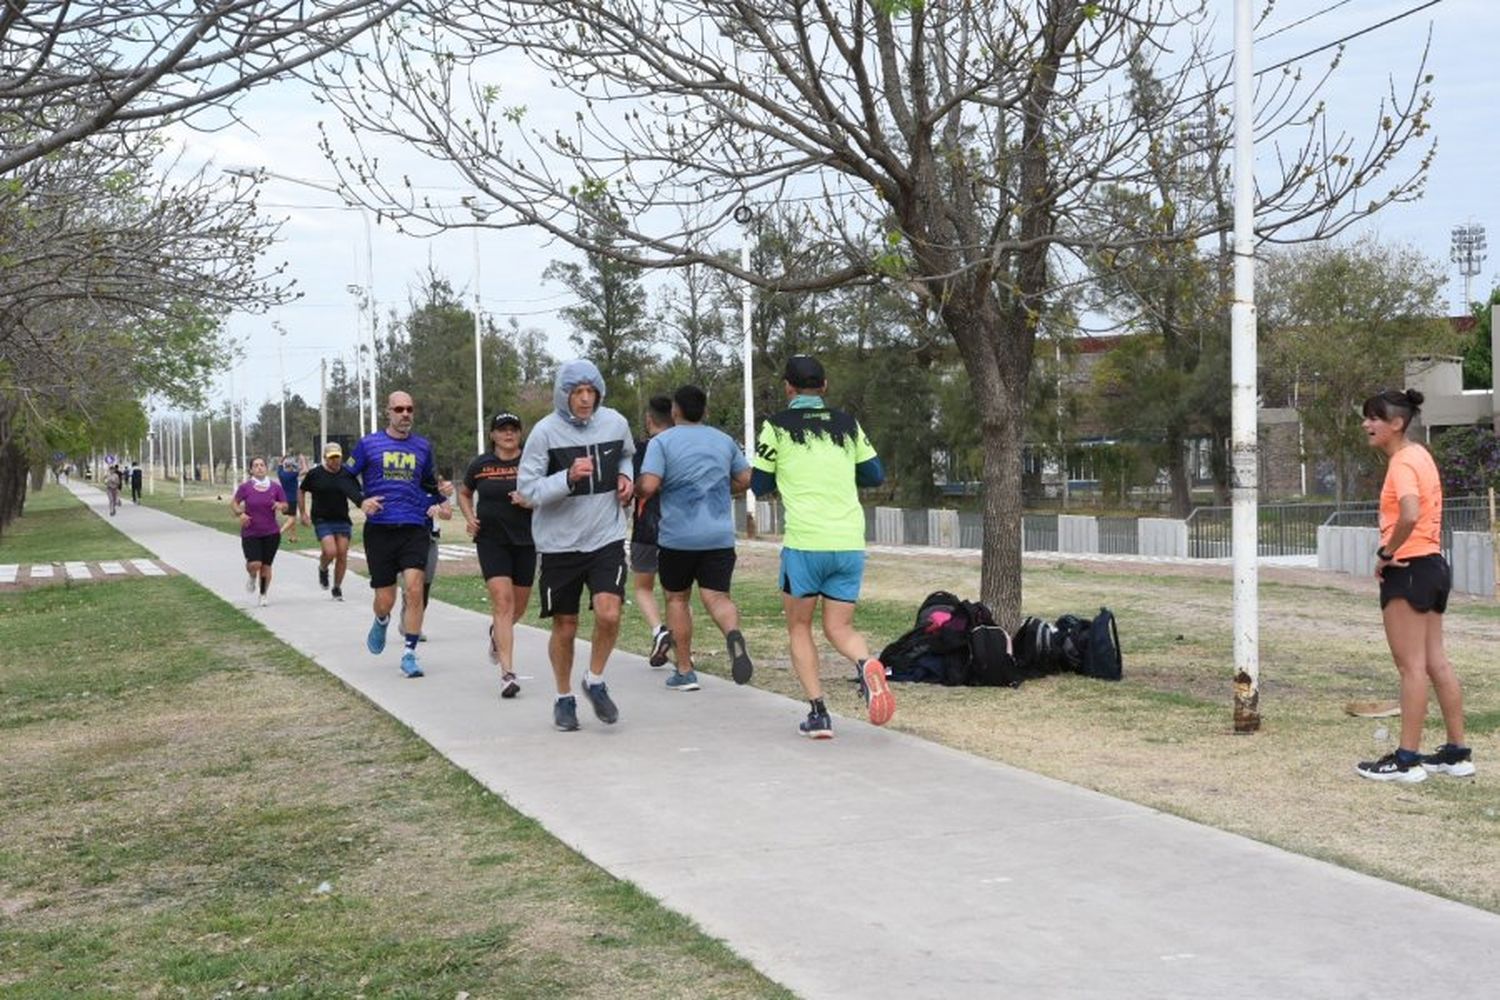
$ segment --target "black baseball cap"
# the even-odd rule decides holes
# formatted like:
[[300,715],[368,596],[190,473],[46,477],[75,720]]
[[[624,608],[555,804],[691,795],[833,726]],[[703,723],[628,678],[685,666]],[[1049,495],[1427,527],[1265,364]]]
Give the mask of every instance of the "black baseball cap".
[[815,359],[806,355],[794,355],[788,359],[783,378],[795,388],[814,389],[822,388],[826,383],[826,376],[822,365]]
[[522,418],[511,412],[505,411],[497,414],[493,417],[490,423],[490,430],[497,430],[507,426],[513,426],[519,429],[523,426]]

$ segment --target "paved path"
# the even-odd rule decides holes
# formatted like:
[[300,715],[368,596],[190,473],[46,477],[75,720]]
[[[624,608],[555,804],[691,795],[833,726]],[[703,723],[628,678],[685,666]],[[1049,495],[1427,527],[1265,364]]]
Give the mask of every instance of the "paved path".
[[[485,617],[435,601],[428,618],[423,680],[404,680],[397,671],[398,643],[377,659],[362,649],[369,618],[365,587],[352,583],[347,604],[330,604],[303,560],[280,560],[269,609],[250,609],[236,539],[157,511],[128,506],[111,522],[177,569],[239,607],[413,729],[420,737],[589,859],[690,917],[769,976],[808,998],[1263,998],[1450,998],[1495,996],[1500,978],[1500,917],[848,718],[837,720],[838,739],[817,744],[792,735],[803,706],[789,699],[704,676],[700,694],[669,693],[639,656],[616,654],[608,675],[623,715],[617,727],[601,727],[584,707],[584,731],[565,735],[551,729],[549,685],[534,678],[515,702],[501,702],[484,652]],[[523,672],[546,674],[543,634],[526,628],[517,643]],[[74,487],[98,511],[103,492]]]

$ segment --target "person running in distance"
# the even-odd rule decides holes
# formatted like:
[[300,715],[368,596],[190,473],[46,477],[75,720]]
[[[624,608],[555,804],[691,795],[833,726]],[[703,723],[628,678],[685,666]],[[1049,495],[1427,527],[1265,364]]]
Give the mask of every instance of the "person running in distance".
[[119,465],[110,465],[106,472],[105,481],[110,516],[115,516],[120,504],[120,495],[123,482],[123,478]]
[[732,438],[716,428],[703,426],[707,394],[698,386],[686,385],[675,391],[671,410],[676,425],[651,439],[637,482],[638,493],[650,497],[660,494],[659,571],[667,602],[667,616],[677,652],[676,671],[666,680],[666,687],[684,691],[699,690],[692,652],[691,589],[696,581],[703,606],[725,637],[735,683],[748,683],[754,669],[739,628],[739,614],[729,592],[736,559],[732,496],[744,493],[752,477],[750,464]]
[[515,413],[501,412],[490,421],[491,451],[476,456],[467,469],[457,498],[469,534],[473,539],[491,605],[492,618],[488,641],[490,661],[501,669],[501,698],[513,698],[521,691],[514,669],[514,625],[524,614],[535,578],[538,553],[532,540],[532,513],[516,490],[522,451],[522,421]]
[[342,584],[346,575],[348,554],[352,531],[349,505],[360,506],[363,500],[358,480],[343,467],[342,447],[336,442],[329,442],[324,446],[322,463],[312,468],[302,480],[298,493],[301,523],[312,526],[321,548],[318,571],[319,585],[326,590],[330,588],[330,563],[333,567],[331,595],[334,600],[343,601]]
[[[1385,390],[1364,401],[1362,425],[1370,445],[1386,455],[1388,463],[1379,501],[1380,546],[1376,550],[1376,567],[1385,636],[1400,677],[1401,729],[1399,748],[1377,760],[1357,763],[1358,774],[1374,780],[1412,783],[1424,780],[1429,772],[1463,777],[1475,774],[1471,750],[1465,743],[1463,700],[1460,682],[1444,648],[1443,619],[1451,586],[1451,571],[1442,554],[1441,531],[1443,499],[1440,475],[1428,450],[1406,435],[1425,398],[1418,390]],[[1419,753],[1423,727],[1427,713],[1429,681],[1436,692],[1446,729],[1447,741],[1427,756]]]
[[857,488],[876,486],[885,480],[881,461],[855,418],[825,405],[827,384],[823,366],[814,358],[798,354],[788,360],[784,373],[784,390],[790,406],[763,422],[758,435],[751,488],[758,497],[779,493],[785,509],[786,525],[780,559],[780,583],[794,669],[811,704],[807,719],[798,727],[804,736],[828,740],[834,733],[822,695],[818,654],[811,623],[820,598],[824,634],[837,651],[854,662],[871,724],[884,725],[896,708],[883,665],[871,655],[865,638],[853,628],[854,610],[863,580],[865,522]]
[[281,485],[269,476],[265,459],[257,456],[251,462],[249,479],[239,485],[230,502],[231,509],[241,525],[241,539],[247,574],[246,591],[254,595],[259,590],[259,606],[267,607],[269,586],[272,578],[272,565],[278,550],[285,525],[278,523],[279,516],[288,513],[289,507]]
[[[290,456],[284,456],[278,471],[278,479],[288,502],[290,510],[298,510],[300,506],[298,495],[299,476],[297,459]],[[295,517],[290,520],[290,527],[287,533],[287,540],[295,545],[298,541],[297,532],[297,521]]]
[[[647,658],[651,666],[660,667],[666,664],[673,644],[672,633],[663,620],[656,601],[655,590],[658,568],[658,532],[661,516],[660,495],[645,497],[637,493],[633,505],[633,525],[630,548],[630,563],[636,604],[652,630],[652,644]],[[635,478],[638,484],[647,445],[656,435],[672,426],[672,399],[664,395],[650,397],[643,420],[646,437],[635,442],[633,465]]]
[[130,482],[132,502],[136,504],[140,503],[142,491],[143,479],[143,472],[138,462],[133,462],[130,471]]
[[634,490],[631,467],[634,445],[627,420],[618,412],[602,405],[606,395],[605,383],[596,366],[585,359],[562,363],[554,381],[554,410],[535,425],[524,446],[518,476],[518,492],[533,509],[532,532],[540,560],[541,617],[552,619],[548,650],[558,694],[554,707],[554,725],[561,731],[578,730],[576,700],[571,694],[571,680],[582,590],[587,582],[594,619],[589,665],[581,686],[600,722],[615,724],[619,714],[602,676],[618,636],[625,577],[625,508]]
[[[412,431],[415,407],[411,395],[400,391],[390,393],[387,405],[388,427],[363,437],[350,454],[348,470],[362,479],[362,509],[365,514],[364,546],[373,600],[374,620],[367,635],[367,650],[376,656],[384,650],[391,611],[395,606],[397,577],[405,570],[424,571],[430,548],[429,525],[433,517],[451,516],[451,509],[439,492],[430,443]],[[423,625],[422,572],[409,572],[404,577],[405,604],[402,625],[404,645],[400,669],[409,678],[424,676],[415,653]]]

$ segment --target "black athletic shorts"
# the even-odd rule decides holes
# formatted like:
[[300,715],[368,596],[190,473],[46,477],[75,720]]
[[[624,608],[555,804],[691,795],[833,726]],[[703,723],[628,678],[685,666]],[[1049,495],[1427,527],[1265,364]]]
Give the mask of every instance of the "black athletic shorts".
[[660,547],[658,575],[664,590],[670,593],[688,591],[696,581],[700,589],[729,593],[737,553],[733,547],[708,550],[682,550]]
[[363,543],[371,588],[395,586],[399,572],[405,570],[425,571],[431,546],[429,530],[425,525],[387,525],[366,523],[363,530]]
[[247,562],[259,562],[266,566],[272,565],[281,541],[280,533],[271,535],[248,537],[242,537],[242,551]]
[[1437,553],[1408,559],[1406,566],[1387,565],[1383,571],[1380,586],[1380,604],[1383,609],[1392,599],[1403,599],[1414,609],[1420,612],[1435,612],[1441,614],[1445,612],[1452,583],[1451,569],[1443,556]]
[[483,577],[486,581],[498,577],[508,577],[516,587],[531,587],[535,580],[537,561],[536,547],[529,545],[516,545],[501,539],[492,538],[481,535],[475,539],[476,550]]
[[590,610],[593,606],[593,598],[603,593],[623,597],[626,568],[624,541],[620,540],[592,552],[545,553],[540,556],[539,585],[541,592],[540,617],[547,618],[556,615],[578,615],[580,608],[582,588],[586,582],[590,592]]

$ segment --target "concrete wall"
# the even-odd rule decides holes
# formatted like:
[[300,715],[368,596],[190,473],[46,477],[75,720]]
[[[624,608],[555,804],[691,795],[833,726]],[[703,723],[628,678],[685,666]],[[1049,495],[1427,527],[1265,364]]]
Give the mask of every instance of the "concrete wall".
[[1373,574],[1375,563],[1374,553],[1381,543],[1379,529],[1371,527],[1324,526],[1318,528],[1318,567],[1322,570],[1368,576]]
[[[1322,526],[1318,534],[1318,564],[1320,569],[1363,576],[1372,576],[1375,566],[1375,551],[1380,543],[1379,529],[1366,527],[1336,527]],[[1487,597],[1494,595],[1493,541],[1488,532],[1453,532],[1451,561],[1454,592]]]
[[1186,522],[1182,520],[1161,518],[1142,518],[1139,522],[1139,555],[1146,556],[1184,558],[1188,557],[1188,531]]
[[1058,552],[1095,553],[1099,552],[1099,529],[1097,519],[1090,516],[1068,515],[1058,515]]
[[1484,532],[1453,532],[1452,557],[1453,583],[1455,591],[1486,597],[1493,596],[1495,584],[1492,535]]

